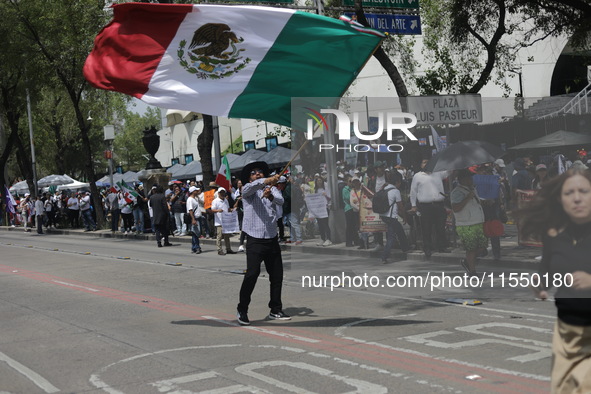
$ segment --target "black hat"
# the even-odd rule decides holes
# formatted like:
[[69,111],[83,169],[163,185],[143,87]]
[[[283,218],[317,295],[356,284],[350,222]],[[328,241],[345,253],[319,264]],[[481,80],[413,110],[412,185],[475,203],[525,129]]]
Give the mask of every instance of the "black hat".
[[253,162],[246,165],[242,170],[240,177],[241,182],[244,184],[248,183],[250,180],[251,170],[258,169],[262,170],[265,177],[269,177],[270,170],[266,162],[260,161],[256,162]]

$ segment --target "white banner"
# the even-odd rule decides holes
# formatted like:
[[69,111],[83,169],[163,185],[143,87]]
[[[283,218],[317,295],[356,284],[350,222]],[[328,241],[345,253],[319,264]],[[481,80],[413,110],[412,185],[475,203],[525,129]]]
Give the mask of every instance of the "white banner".
[[230,212],[221,212],[222,230],[222,234],[230,234],[239,233],[240,231],[238,216],[237,211]]
[[319,193],[309,194],[305,196],[305,200],[309,215],[310,218],[324,218],[328,217],[327,202],[326,198],[323,194]]

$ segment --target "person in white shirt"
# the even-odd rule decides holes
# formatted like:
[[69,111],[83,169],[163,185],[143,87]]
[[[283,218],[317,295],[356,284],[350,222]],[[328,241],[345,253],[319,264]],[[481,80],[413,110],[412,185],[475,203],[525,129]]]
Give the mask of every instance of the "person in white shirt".
[[134,223],[133,212],[133,201],[129,200],[129,201],[124,197],[122,193],[120,193],[120,197],[118,202],[121,212],[121,216],[123,220],[123,231],[126,236],[132,232],[132,228]]
[[[216,246],[218,251],[218,255],[233,254],[238,253],[231,249],[230,238],[230,234],[223,234],[222,221],[222,213],[231,211],[227,197],[227,191],[221,187],[217,191],[217,197],[213,200],[211,210],[214,215],[214,224],[216,228]],[[226,249],[225,254],[222,248],[222,239],[224,240]]]
[[37,231],[38,234],[44,234],[42,228],[43,222],[44,208],[44,204],[40,196],[35,197],[35,216]]
[[191,218],[192,223],[189,228],[191,233],[192,241],[192,253],[200,254],[202,251],[200,245],[199,239],[201,232],[200,228],[199,219],[202,214],[198,198],[198,195],[201,189],[195,186],[191,186],[189,189],[189,196],[186,202],[186,209]]
[[387,264],[390,252],[394,244],[394,240],[397,239],[399,247],[403,252],[407,252],[410,248],[403,226],[398,219],[402,218],[403,222],[406,223],[406,218],[404,206],[399,188],[402,181],[402,176],[397,172],[390,172],[386,178],[387,182],[384,188],[388,193],[388,203],[390,208],[387,213],[380,214],[381,220],[387,225],[386,242],[382,257],[382,263]]
[[469,275],[476,275],[475,268],[476,256],[488,247],[488,238],[485,236],[483,227],[484,221],[484,213],[480,199],[474,186],[472,177],[474,174],[465,168],[457,173],[458,185],[451,191],[450,198],[456,223],[456,231],[466,252],[466,258],[460,262]]
[[81,214],[85,227],[85,231],[96,231],[96,225],[92,217],[91,202],[91,197],[89,192],[85,192],[81,197],[79,201],[79,205]]
[[446,253],[450,251],[446,249],[447,243],[445,231],[445,223],[447,215],[444,203],[445,198],[443,181],[450,174],[446,171],[433,173],[425,172],[424,169],[429,160],[426,159],[421,162],[421,170],[414,175],[411,185],[410,198],[412,208],[411,212],[419,212],[422,232],[422,239],[423,249],[426,259],[430,258],[433,251],[432,238],[432,232],[434,227],[436,238],[437,251]]
[[73,228],[79,228],[79,201],[74,192],[72,192],[66,203],[67,207],[67,213],[70,225]]
[[50,228],[55,227],[55,216],[54,201],[53,196],[49,195],[48,193],[44,193],[44,199],[45,197],[44,206],[44,210],[47,220],[47,226],[45,227]]

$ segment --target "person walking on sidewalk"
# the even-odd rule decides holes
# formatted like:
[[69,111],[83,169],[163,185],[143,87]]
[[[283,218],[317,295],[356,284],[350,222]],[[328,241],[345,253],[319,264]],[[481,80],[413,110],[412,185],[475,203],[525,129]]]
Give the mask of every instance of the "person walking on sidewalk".
[[[223,187],[219,187],[217,193],[217,197],[213,201],[211,207],[211,212],[214,213],[214,224],[216,228],[216,244],[218,255],[233,254],[237,253],[231,249],[230,234],[223,234],[222,217],[223,213],[227,213],[231,211],[227,197],[227,191]],[[223,251],[222,244],[222,239],[225,244],[226,252]]]
[[429,160],[426,159],[421,162],[421,170],[414,175],[411,185],[410,198],[413,213],[417,211],[420,213],[420,221],[422,232],[422,236],[423,250],[426,258],[429,259],[433,251],[432,238],[432,229],[434,228],[437,241],[437,250],[440,252],[450,252],[446,249],[447,243],[445,231],[446,212],[444,202],[445,198],[443,180],[450,174],[446,171],[431,173],[424,170]]
[[[158,185],[149,200],[150,206],[153,212],[154,228],[158,247],[167,246],[173,246],[169,241],[169,230],[168,226],[170,214],[169,206],[165,196],[163,186]],[[164,238],[164,244],[160,241]]]
[[481,202],[473,183],[473,173],[467,169],[462,169],[457,173],[458,185],[451,191],[450,198],[452,208],[456,223],[456,231],[465,250],[466,258],[461,261],[462,267],[467,271],[469,275],[476,275],[475,265],[477,256],[488,247],[488,240],[484,233],[484,213]]
[[192,185],[189,189],[189,197],[187,198],[186,205],[187,212],[191,218],[191,225],[190,229],[192,240],[192,253],[199,254],[202,252],[199,239],[201,232],[198,218],[201,216],[201,212],[199,204],[197,197],[201,188]]
[[96,231],[96,225],[92,217],[91,203],[91,199],[90,192],[86,192],[80,197],[79,204],[80,210],[85,227],[85,231]]
[[241,173],[241,179],[244,186],[242,191],[244,215],[243,222],[243,230],[246,234],[247,240],[246,246],[247,268],[239,294],[239,303],[237,307],[239,325],[250,325],[248,311],[252,293],[255,287],[260,272],[261,262],[265,263],[266,270],[269,275],[270,287],[270,300],[268,305],[270,309],[269,319],[280,320],[290,320],[291,317],[284,313],[281,296],[283,276],[283,265],[276,224],[277,220],[277,213],[276,206],[284,204],[284,199],[281,193],[275,186],[280,178],[280,173],[270,178],[268,165],[264,162],[253,162],[244,167]]
[[402,181],[402,176],[397,172],[389,172],[386,178],[386,184],[383,189],[387,191],[388,197],[389,210],[386,213],[380,214],[380,219],[387,225],[386,242],[382,257],[382,264],[388,263],[388,259],[395,240],[396,239],[401,250],[404,254],[410,249],[404,228],[399,221],[399,216],[406,224],[406,218],[404,206],[399,188]]
[[[522,234],[543,240],[543,253],[538,278],[551,277],[548,285],[558,287],[554,297],[558,317],[554,327],[551,384],[551,393],[591,393],[591,268],[588,257],[591,253],[591,172],[583,169],[572,169],[546,182],[538,192],[532,202],[516,213],[520,220]],[[542,278],[541,285],[534,290],[540,299],[548,299],[547,285]]]
[[44,204],[41,198],[41,196],[37,196],[35,199],[35,205],[34,203],[35,211],[35,221],[38,235],[39,234],[44,234],[42,229],[44,212]]

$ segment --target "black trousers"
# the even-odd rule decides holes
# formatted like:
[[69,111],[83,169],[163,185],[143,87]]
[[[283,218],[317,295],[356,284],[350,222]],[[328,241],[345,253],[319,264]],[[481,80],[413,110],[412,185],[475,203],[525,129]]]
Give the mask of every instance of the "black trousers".
[[283,268],[280,245],[279,246],[278,237],[271,239],[263,239],[251,237],[247,233],[246,238],[246,246],[247,268],[240,291],[239,298],[238,311],[247,313],[249,305],[251,301],[251,296],[261,271],[261,263],[264,262],[266,270],[269,276],[270,286],[270,300],[268,305],[272,312],[278,312],[282,310],[282,303],[281,298],[283,274]]
[[355,212],[352,208],[351,210],[345,212],[346,226],[346,246],[361,245],[358,234],[360,225],[359,220],[359,212]]
[[169,242],[169,228],[168,223],[160,224],[155,224],[157,223],[154,224],[155,230],[155,234],[157,242],[160,246],[161,242],[161,239],[164,238],[164,241],[167,245]]
[[430,254],[433,250],[432,239],[433,230],[435,232],[436,238],[436,244],[437,250],[442,250],[446,248],[447,244],[445,230],[446,212],[444,202],[438,202],[434,203],[418,203],[418,209],[420,213],[420,221],[422,229],[423,251]]

